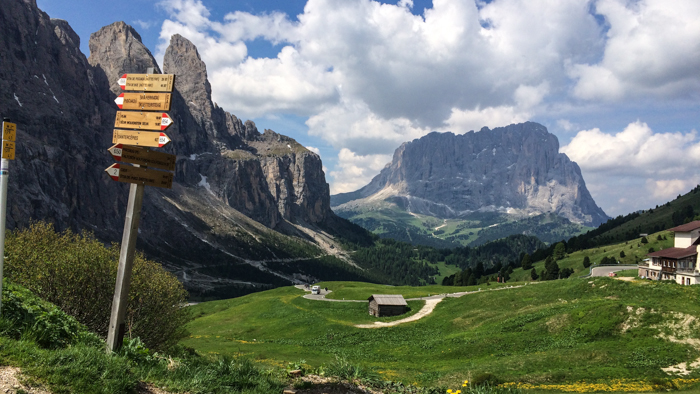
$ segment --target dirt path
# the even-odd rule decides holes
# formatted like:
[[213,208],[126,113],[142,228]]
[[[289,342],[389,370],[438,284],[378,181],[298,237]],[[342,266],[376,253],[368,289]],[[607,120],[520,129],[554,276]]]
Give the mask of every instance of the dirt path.
[[355,327],[362,328],[375,328],[395,326],[401,324],[410,322],[418,320],[427,315],[433,312],[434,309],[437,304],[442,301],[443,298],[435,298],[431,299],[425,299],[425,305],[416,314],[406,318],[400,320],[389,322],[375,322],[371,324],[361,324],[355,325]]
[[[453,298],[458,298],[470,294],[478,293],[484,291],[499,291],[513,289],[523,287],[529,284],[524,285],[512,286],[483,290],[480,288],[477,290],[469,292],[462,292],[441,294],[428,297],[412,298],[406,300],[410,301],[419,300],[425,301],[425,305],[414,315],[400,320],[389,322],[375,322],[371,324],[359,324],[354,326],[360,328],[377,328],[394,326],[405,323],[416,321],[432,313],[436,305],[446,297]],[[321,294],[317,295],[307,294],[303,298],[320,301],[345,302],[368,302],[363,300],[346,300],[328,299],[324,297],[333,290],[327,290],[321,289]],[[296,285],[295,287],[310,293],[312,288],[304,285]],[[537,281],[530,284],[537,284]]]

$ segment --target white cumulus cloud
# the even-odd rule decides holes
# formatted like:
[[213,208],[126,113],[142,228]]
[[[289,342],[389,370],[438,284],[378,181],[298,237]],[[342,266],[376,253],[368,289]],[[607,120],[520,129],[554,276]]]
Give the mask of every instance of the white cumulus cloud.
[[598,129],[580,131],[569,144],[559,149],[580,166],[589,189],[598,203],[607,208],[607,214],[619,214],[650,208],[654,205],[663,203],[679,194],[686,193],[700,182],[697,169],[700,164],[700,141],[695,130],[685,133],[678,132],[656,133],[645,123],[637,121],[628,125],[625,129],[614,134],[607,134]]
[[700,85],[700,37],[700,2],[693,0],[678,0],[671,2],[660,0],[629,1],[623,0],[599,0],[594,3],[596,12],[604,17],[609,27],[606,36],[605,50],[600,63],[582,63],[571,66],[570,75],[578,80],[572,92],[578,97],[588,99],[617,100],[631,96],[652,95],[672,97],[685,97],[696,94]]
[[[435,131],[465,132],[532,120],[555,126],[554,132],[569,133],[584,127],[563,149],[580,164],[593,192],[605,209],[624,209],[619,201],[638,201],[601,186],[607,181],[626,185],[624,177],[643,181],[634,187],[644,192],[638,203],[654,200],[646,181],[691,180],[688,165],[679,156],[697,154],[696,133],[653,133],[646,124],[635,121],[660,102],[671,109],[681,99],[687,109],[700,101],[700,3],[696,0],[534,0],[433,0],[431,8],[415,11],[411,0],[388,4],[372,0],[308,0],[302,13],[293,18],[279,11],[255,14],[234,9],[226,15],[212,15],[205,0],[161,0],[160,5],[170,15],[161,28],[158,56],[163,56],[172,34],[178,33],[194,42],[208,68],[214,100],[222,107],[242,118],[268,118],[280,115],[304,117],[309,137],[321,139],[339,153],[337,162],[330,171],[331,188],[336,192],[362,186],[387,163],[394,150],[402,143]],[[623,120],[630,126],[612,134],[596,121],[610,115],[613,109],[632,118]],[[262,39],[273,48],[268,57],[250,56],[250,46]]]
[[354,191],[366,185],[387,164],[391,161],[391,155],[383,155],[379,154],[369,155],[359,155],[346,148],[340,150],[338,157],[338,166],[339,170],[331,171],[330,174],[334,181],[331,185],[331,194]]

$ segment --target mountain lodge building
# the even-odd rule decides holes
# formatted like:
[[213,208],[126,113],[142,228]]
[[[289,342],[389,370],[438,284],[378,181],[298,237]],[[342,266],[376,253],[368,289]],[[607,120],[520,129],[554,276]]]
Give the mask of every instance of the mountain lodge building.
[[697,258],[700,248],[700,220],[684,224],[668,230],[674,232],[674,247],[647,254],[649,258],[638,265],[638,275],[657,280],[675,280],[678,284],[689,285],[700,284],[700,269]]

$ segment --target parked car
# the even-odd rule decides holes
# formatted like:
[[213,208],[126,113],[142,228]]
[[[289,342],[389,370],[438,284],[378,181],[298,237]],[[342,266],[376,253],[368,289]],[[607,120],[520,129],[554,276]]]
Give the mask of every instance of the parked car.
[[313,286],[311,291],[313,295],[317,295],[320,294],[320,286]]

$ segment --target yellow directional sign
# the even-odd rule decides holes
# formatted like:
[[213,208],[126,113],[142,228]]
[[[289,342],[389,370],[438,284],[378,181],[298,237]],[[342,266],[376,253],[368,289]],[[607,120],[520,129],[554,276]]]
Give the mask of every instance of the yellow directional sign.
[[117,144],[107,149],[111,153],[115,160],[135,164],[151,167],[159,168],[164,170],[173,171],[175,170],[176,155],[155,151],[145,147],[122,145],[124,144]]
[[172,189],[173,173],[144,168],[137,167],[116,163],[105,170],[112,179],[119,182],[141,184],[148,186],[152,186]]
[[3,126],[2,139],[4,140],[11,141],[15,141],[16,139],[16,124],[8,122],[3,122]]
[[174,74],[124,74],[118,81],[118,83],[123,90],[132,91],[141,91],[172,92],[173,88],[174,78]]
[[161,147],[168,144],[171,141],[165,133],[159,132],[153,132],[129,130],[124,130],[114,129],[113,134],[113,143],[118,144],[153,147]]
[[165,111],[170,110],[171,100],[171,93],[121,93],[114,101],[120,109],[127,110]]
[[114,127],[121,128],[152,130],[157,130],[162,131],[164,130],[173,123],[170,117],[166,113],[154,112],[141,112],[117,111]]
[[15,159],[15,142],[11,141],[2,141],[2,159],[13,160]]

